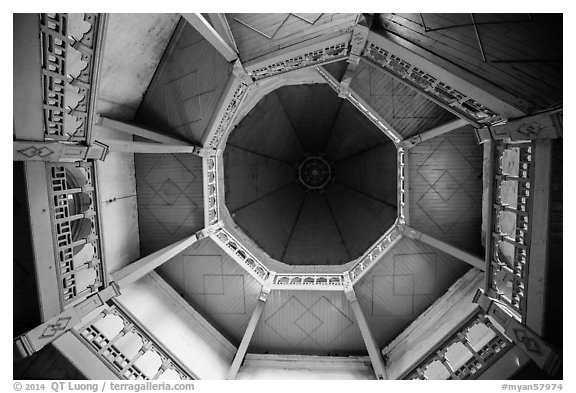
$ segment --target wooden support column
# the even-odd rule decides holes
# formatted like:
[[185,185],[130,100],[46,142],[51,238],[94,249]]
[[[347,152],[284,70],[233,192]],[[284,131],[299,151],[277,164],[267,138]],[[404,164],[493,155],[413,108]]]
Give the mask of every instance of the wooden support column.
[[235,379],[237,374],[244,359],[252,337],[262,313],[268,296],[271,291],[273,280],[274,282],[274,274],[270,274],[262,289],[258,300],[242,339],[235,356],[226,379],[231,380]]
[[71,162],[84,161],[90,159],[104,160],[108,152],[109,147],[96,141],[91,146],[87,146],[79,144],[57,142],[27,141],[13,141],[13,161],[34,161],[57,162]]
[[129,134],[139,136],[153,141],[176,146],[195,146],[192,144],[181,140],[158,131],[146,128],[124,121],[112,119],[99,115],[98,115],[94,125],[115,130]]
[[473,301],[479,305],[484,314],[492,318],[503,330],[505,335],[508,337],[518,346],[542,369],[550,375],[554,376],[558,371],[562,365],[562,356],[560,352],[547,343],[537,334],[531,329],[517,320],[512,313],[504,307],[497,301],[487,296],[482,289],[478,289]]
[[138,280],[175,256],[202,238],[206,237],[210,229],[204,229],[186,238],[164,248],[136,261],[117,271],[112,274],[112,280],[118,284],[122,288]]
[[439,126],[438,126],[411,137],[407,139],[402,142],[402,146],[406,148],[410,148],[418,144],[437,136],[439,136],[449,132],[460,128],[465,126],[469,124],[468,121],[462,119],[458,119]]
[[352,310],[365,344],[377,379],[382,380],[387,379],[384,361],[381,352],[374,339],[366,319],[358,301],[350,279],[348,275],[344,275],[345,282],[344,287],[345,294]]
[[102,306],[109,300],[120,295],[119,286],[112,282],[111,285],[99,292],[92,295],[81,302],[65,310],[33,329],[17,337],[13,340],[14,350],[14,360],[29,356],[45,347],[80,323],[83,317]]
[[483,271],[485,270],[486,266],[484,260],[467,252],[462,250],[447,243],[432,237],[419,231],[405,225],[401,226],[403,234],[412,239],[421,241],[441,251],[446,253],[475,267]]
[[187,14],[182,14],[183,18],[187,20],[216,50],[225,57],[228,62],[232,62],[238,59],[238,54],[218,33],[202,15],[198,13],[185,13]]

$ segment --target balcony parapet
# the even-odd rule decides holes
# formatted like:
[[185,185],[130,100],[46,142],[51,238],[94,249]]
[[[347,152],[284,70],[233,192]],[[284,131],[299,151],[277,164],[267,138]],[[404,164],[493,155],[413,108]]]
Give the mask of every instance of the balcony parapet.
[[74,163],[46,163],[46,175],[48,179],[48,192],[55,260],[61,305],[63,309],[76,302],[96,292],[101,288],[108,285],[103,259],[101,232],[98,210],[99,203],[96,188],[96,173],[93,161]]
[[75,334],[117,375],[119,379],[136,380],[175,379],[186,380],[197,379],[194,374],[178,362],[176,358],[139,324],[131,314],[115,301],[111,306],[105,309],[95,318],[84,326],[75,330]]

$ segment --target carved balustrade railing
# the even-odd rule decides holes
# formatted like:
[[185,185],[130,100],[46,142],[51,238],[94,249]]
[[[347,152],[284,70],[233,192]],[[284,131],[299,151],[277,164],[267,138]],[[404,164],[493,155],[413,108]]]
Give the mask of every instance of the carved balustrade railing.
[[408,220],[407,219],[407,207],[408,203],[407,198],[407,193],[405,192],[408,188],[406,172],[408,169],[406,164],[408,152],[403,148],[399,146],[397,155],[398,185],[398,216],[400,224],[406,224]]
[[347,58],[349,54],[349,48],[350,34],[334,39],[320,47],[308,50],[303,50],[304,53],[292,55],[284,59],[272,62],[271,64],[264,65],[248,71],[249,75],[255,80],[259,80],[265,78],[295,70],[300,68],[332,62]]
[[216,120],[216,125],[214,130],[208,138],[204,146],[213,149],[218,149],[223,138],[232,124],[238,110],[245,98],[249,90],[249,86],[238,81],[235,81],[232,89],[233,91],[227,102],[226,106],[221,113],[218,113]]
[[383,236],[379,238],[377,242],[365,253],[360,258],[359,262],[354,265],[349,271],[349,276],[353,283],[357,282],[368,270],[383,254],[386,249],[393,244],[395,240],[401,236],[401,232],[396,222]]
[[146,380],[167,379],[186,380],[197,379],[194,374],[178,363],[177,358],[165,348],[137,322],[133,316],[118,304],[113,301],[113,305],[105,309],[86,325],[73,331],[120,379],[133,380]]
[[452,87],[445,81],[440,80],[437,76],[432,75],[420,69],[399,56],[383,48],[376,35],[370,35],[361,56],[378,66],[403,82],[411,86],[442,106],[450,108],[465,118],[470,120],[478,124],[492,124],[501,120],[500,116],[480,103],[460,92]]
[[46,165],[49,188],[49,201],[53,232],[52,232],[61,304],[65,307],[98,291],[100,287],[107,285],[104,265],[102,260],[101,233],[98,215],[98,199],[96,189],[96,175],[93,161],[71,164],[60,164],[50,163]]
[[208,225],[214,225],[220,220],[218,193],[218,160],[216,156],[208,156],[203,159],[204,186],[206,195],[205,200],[206,205],[205,210],[205,220]]
[[224,228],[218,228],[211,234],[211,238],[214,240],[238,262],[249,273],[260,282],[263,283],[267,280],[271,272],[267,267],[263,264],[245,247]]
[[493,180],[494,198],[492,202],[492,223],[490,245],[491,253],[489,266],[487,266],[488,288],[484,288],[489,296],[500,300],[517,312],[523,321],[526,310],[526,301],[528,272],[530,256],[531,218],[534,170],[533,152],[534,147],[532,142],[512,143],[496,142],[494,152],[494,175]]
[[42,57],[42,90],[44,118],[44,134],[45,140],[80,142],[90,141],[96,95],[100,53],[102,49],[105,18],[103,14],[74,14],[44,13],[40,16],[40,37]]
[[284,290],[288,290],[292,289],[299,290],[299,289],[306,290],[312,289],[317,290],[343,290],[344,280],[344,274],[306,274],[304,273],[300,274],[294,273],[292,274],[288,273],[284,274],[280,273],[276,273],[274,277],[272,289]]
[[430,379],[441,380],[455,380],[476,379],[510,349],[514,345],[489,319],[478,310],[461,325],[450,333],[436,346],[399,379],[414,380],[426,380]]

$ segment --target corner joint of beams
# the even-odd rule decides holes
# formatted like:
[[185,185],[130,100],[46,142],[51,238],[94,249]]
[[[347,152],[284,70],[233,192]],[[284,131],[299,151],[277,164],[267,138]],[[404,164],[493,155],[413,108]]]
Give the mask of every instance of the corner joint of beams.
[[243,83],[248,86],[254,83],[254,81],[251,76],[245,69],[240,61],[240,59],[236,59],[234,62],[233,67],[233,75]]

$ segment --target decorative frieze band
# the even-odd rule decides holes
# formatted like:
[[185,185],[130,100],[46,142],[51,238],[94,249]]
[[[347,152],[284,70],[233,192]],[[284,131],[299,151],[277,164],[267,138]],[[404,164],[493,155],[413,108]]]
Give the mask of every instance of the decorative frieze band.
[[283,290],[343,290],[344,280],[344,274],[338,274],[289,274],[275,273],[272,289]]
[[344,41],[306,52],[302,54],[294,55],[290,57],[256,69],[249,71],[249,75],[255,80],[258,80],[301,68],[339,60],[347,57],[349,50],[349,44],[347,40],[342,40]]
[[220,227],[214,231],[211,237],[214,240],[246,270],[263,284],[271,273],[271,271],[263,264],[224,228]]
[[205,147],[213,149],[218,149],[221,141],[232,123],[235,116],[249,89],[249,86],[240,82],[232,94],[224,111],[219,117],[218,124],[215,130],[205,145]]
[[359,262],[354,267],[350,269],[349,274],[353,284],[357,282],[370,268],[376,261],[382,257],[388,247],[389,248],[401,235],[401,233],[396,222],[361,258]]
[[[69,14],[40,14],[42,62],[42,75],[44,122],[45,127],[44,134],[46,140],[83,141],[89,140],[96,90],[98,64],[102,43],[104,20],[104,16],[100,14],[83,14],[83,22],[88,25],[86,31],[81,34],[80,38],[74,38],[74,33],[69,28]],[[76,103],[67,102],[68,97],[75,97]],[[76,76],[70,73],[73,67],[78,68]],[[75,56],[80,58],[79,65],[72,60]]]

